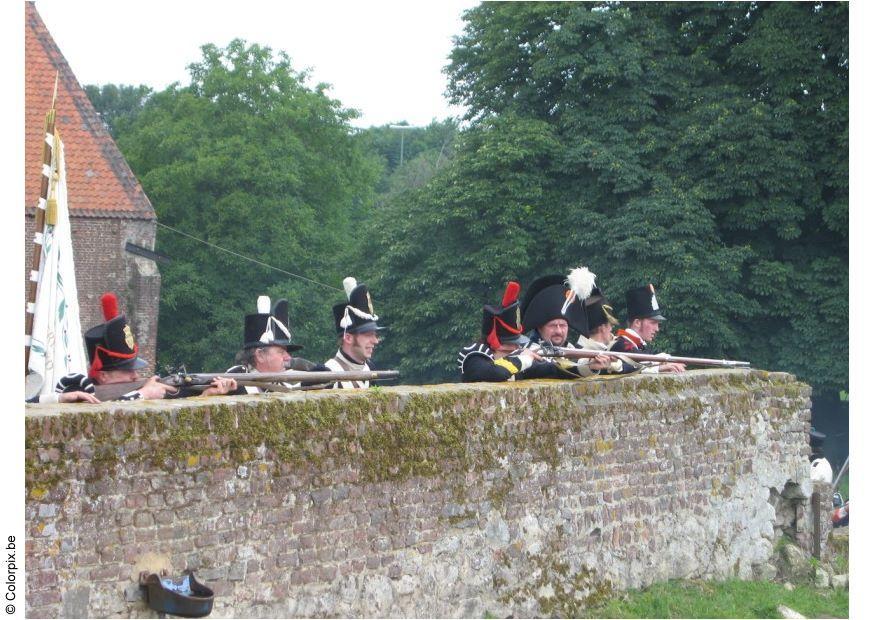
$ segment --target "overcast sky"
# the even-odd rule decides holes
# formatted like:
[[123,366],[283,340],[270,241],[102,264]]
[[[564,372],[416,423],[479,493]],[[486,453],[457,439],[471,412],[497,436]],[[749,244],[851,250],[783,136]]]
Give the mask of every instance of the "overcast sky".
[[113,0],[36,0],[36,7],[81,84],[145,84],[159,91],[173,82],[188,83],[187,65],[200,60],[200,46],[210,42],[223,48],[234,37],[287,52],[296,70],[311,69],[312,81],[332,84],[331,95],[347,107],[358,109],[363,116],[352,123],[362,127],[404,121],[417,126],[463,113],[461,108],[449,106],[443,95],[447,80],[441,69],[447,64],[453,36],[463,32],[462,11],[478,4],[476,0],[331,2],[260,0],[226,3],[191,0],[132,2]]

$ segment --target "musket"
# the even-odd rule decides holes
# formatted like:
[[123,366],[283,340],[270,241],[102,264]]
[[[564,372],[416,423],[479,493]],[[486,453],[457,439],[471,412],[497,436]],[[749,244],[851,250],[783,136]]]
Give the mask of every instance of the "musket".
[[544,357],[563,357],[570,359],[594,358],[601,355],[630,360],[637,362],[676,363],[695,366],[706,366],[728,368],[749,368],[751,363],[744,361],[673,356],[662,354],[657,355],[651,354],[633,353],[570,348],[547,346],[542,345],[538,354]]
[[[215,378],[233,378],[241,385],[247,385],[265,388],[275,391],[294,391],[306,389],[314,384],[332,384],[343,381],[379,381],[397,378],[400,373],[395,370],[373,371],[294,371],[290,370],[276,373],[231,373],[227,372],[215,373],[177,373],[159,378],[158,382],[174,387],[202,391],[210,387]],[[95,385],[95,396],[102,401],[114,400],[127,393],[141,388],[149,379],[143,379],[138,381],[103,385]],[[300,386],[282,385],[300,383]]]

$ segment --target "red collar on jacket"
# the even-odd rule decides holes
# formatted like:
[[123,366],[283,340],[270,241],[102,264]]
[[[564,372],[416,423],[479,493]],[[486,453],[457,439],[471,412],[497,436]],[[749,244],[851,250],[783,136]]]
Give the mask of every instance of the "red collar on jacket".
[[646,344],[643,340],[634,330],[629,328],[625,329],[622,329],[617,332],[617,337],[623,337],[633,343],[637,348],[642,349],[646,347]]

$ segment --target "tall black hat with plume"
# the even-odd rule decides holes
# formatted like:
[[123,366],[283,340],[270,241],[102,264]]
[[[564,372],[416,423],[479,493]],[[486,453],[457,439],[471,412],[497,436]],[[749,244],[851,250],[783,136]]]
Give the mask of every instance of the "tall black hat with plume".
[[366,285],[357,283],[356,278],[348,277],[343,280],[344,290],[347,296],[347,301],[333,306],[333,311],[337,333],[363,333],[386,329],[376,323],[380,318],[375,314],[370,294]]
[[85,332],[84,337],[90,364],[89,371],[89,376],[93,377],[97,372],[104,370],[132,370],[145,367],[149,364],[138,356],[138,345],[135,341],[134,335],[124,315],[119,314],[117,296],[112,293],[106,293],[100,297],[105,323],[94,327]]
[[626,292],[627,314],[629,321],[636,319],[650,318],[659,321],[667,320],[662,314],[662,310],[659,306],[656,298],[654,285],[652,283],[644,286],[631,289]]
[[587,316],[584,301],[591,293],[594,287],[595,277],[586,267],[580,267],[570,271],[567,277],[560,275],[550,275],[539,278],[532,282],[520,304],[524,329],[528,331],[539,327],[557,318],[565,319],[570,327],[582,334],[587,334],[588,330]]
[[288,302],[284,299],[277,300],[272,312],[270,306],[271,302],[269,296],[259,296],[257,300],[257,313],[246,315],[244,321],[244,341],[243,348],[271,346],[280,346],[290,352],[302,349],[302,345],[293,343],[288,314]]
[[499,348],[502,343],[524,344],[528,341],[522,334],[523,328],[521,320],[521,313],[518,298],[521,285],[514,281],[509,281],[500,305],[483,305],[483,312],[482,335],[487,344],[494,350]]

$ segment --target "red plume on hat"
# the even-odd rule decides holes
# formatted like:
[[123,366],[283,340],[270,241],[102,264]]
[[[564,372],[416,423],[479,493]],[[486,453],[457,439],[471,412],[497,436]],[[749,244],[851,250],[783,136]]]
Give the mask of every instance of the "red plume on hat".
[[[486,343],[495,351],[500,347],[501,337],[499,333],[501,331],[507,334],[518,335],[523,330],[518,324],[517,316],[511,318],[508,312],[518,312],[518,298],[521,286],[515,281],[510,281],[507,285],[500,307],[490,306],[484,307],[486,324],[484,329]],[[506,315],[507,320],[503,320],[502,314]],[[517,310],[509,310],[512,306]],[[513,321],[513,326],[507,321]]]
[[510,281],[507,286],[501,303],[502,307],[507,307],[516,301],[517,301],[519,295],[520,287],[519,283],[514,281]]
[[119,315],[118,308],[118,301],[115,294],[107,292],[101,296],[101,302],[104,318],[105,321],[109,321]]

